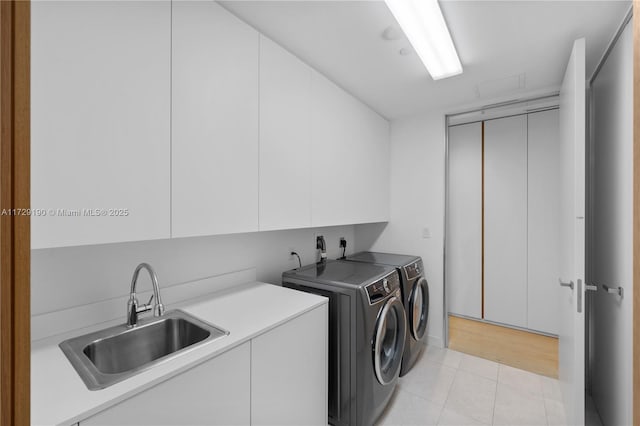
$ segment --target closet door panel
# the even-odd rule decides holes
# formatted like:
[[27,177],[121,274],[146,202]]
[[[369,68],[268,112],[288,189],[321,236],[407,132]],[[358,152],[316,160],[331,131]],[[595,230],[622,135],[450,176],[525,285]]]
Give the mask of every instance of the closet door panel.
[[528,292],[528,311],[527,328],[554,334],[558,333],[558,318],[560,291],[558,283],[559,272],[560,222],[560,195],[558,183],[560,179],[560,158],[558,134],[558,109],[528,114]]
[[522,115],[485,121],[485,277],[484,281],[485,293],[485,319],[514,326],[527,327],[527,116]]
[[482,260],[482,197],[482,136],[481,122],[449,127],[449,210],[447,226],[447,270],[446,268],[449,313],[481,318],[482,290],[481,286]]

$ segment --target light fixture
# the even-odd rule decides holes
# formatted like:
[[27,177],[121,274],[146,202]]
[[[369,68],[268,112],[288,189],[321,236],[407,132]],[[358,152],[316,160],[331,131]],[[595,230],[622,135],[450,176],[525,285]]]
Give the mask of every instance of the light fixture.
[[385,0],[386,4],[427,69],[433,79],[437,80],[461,74],[463,70],[448,29],[437,0]]

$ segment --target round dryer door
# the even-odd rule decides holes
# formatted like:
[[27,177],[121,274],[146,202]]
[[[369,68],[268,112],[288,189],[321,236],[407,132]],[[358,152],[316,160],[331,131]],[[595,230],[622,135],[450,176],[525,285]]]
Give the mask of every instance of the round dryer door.
[[393,296],[385,303],[378,316],[373,343],[374,366],[376,377],[381,384],[384,385],[391,383],[398,374],[401,364],[404,348],[406,332],[406,321],[404,309],[401,300],[397,297]]
[[427,324],[429,307],[429,291],[428,284],[425,278],[421,277],[414,285],[411,292],[409,300],[409,308],[407,314],[409,318],[411,334],[415,340],[421,340],[425,334]]

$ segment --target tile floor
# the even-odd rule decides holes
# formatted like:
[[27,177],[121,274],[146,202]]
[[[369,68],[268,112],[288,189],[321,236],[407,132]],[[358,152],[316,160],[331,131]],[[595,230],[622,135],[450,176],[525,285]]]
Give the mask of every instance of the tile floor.
[[[378,426],[423,425],[529,425],[566,425],[559,385],[557,380],[451,350],[434,347],[428,347],[412,371],[400,380],[389,406],[378,422]],[[594,409],[587,409],[587,425],[600,426],[600,420]]]

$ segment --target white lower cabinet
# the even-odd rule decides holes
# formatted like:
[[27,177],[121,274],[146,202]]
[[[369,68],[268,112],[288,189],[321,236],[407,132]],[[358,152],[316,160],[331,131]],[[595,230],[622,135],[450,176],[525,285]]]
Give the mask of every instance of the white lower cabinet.
[[80,425],[253,425],[326,425],[328,417],[327,409],[328,351],[328,305],[324,304],[285,323],[241,345],[82,421]]
[[81,426],[91,425],[246,425],[250,423],[250,341],[240,346],[155,386],[81,422]]
[[251,424],[256,425],[326,425],[328,417],[327,408],[327,382],[328,378],[327,363],[327,313],[328,305],[326,304],[252,340],[251,375]]

